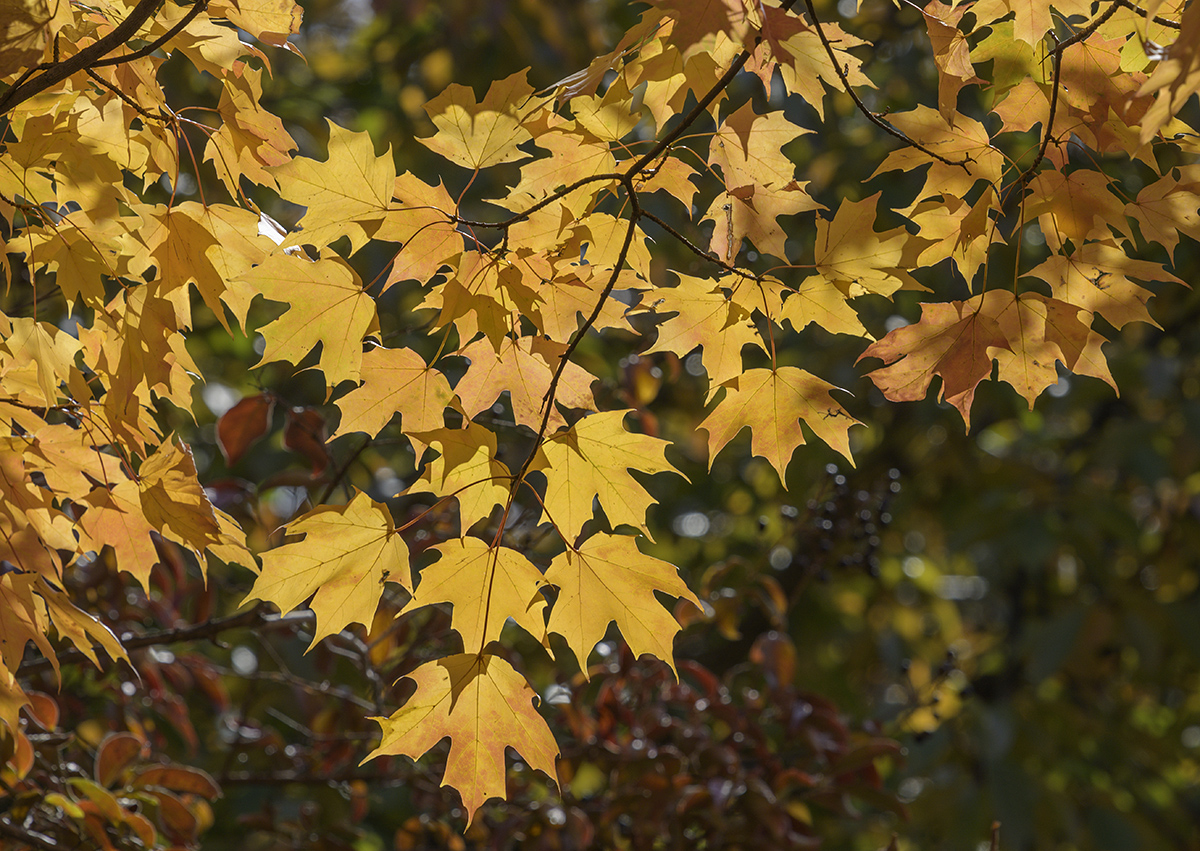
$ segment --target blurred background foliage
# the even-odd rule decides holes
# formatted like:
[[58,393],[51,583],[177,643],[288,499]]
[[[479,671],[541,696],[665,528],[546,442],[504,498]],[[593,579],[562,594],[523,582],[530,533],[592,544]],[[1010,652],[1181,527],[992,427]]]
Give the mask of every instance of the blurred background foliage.
[[[675,441],[670,457],[700,488],[671,475],[653,478],[655,554],[678,564],[711,613],[679,612],[692,623],[678,644],[683,682],[676,686],[660,663],[630,660],[614,642],[599,648],[589,682],[514,639],[512,654],[539,687],[564,751],[562,799],[516,763],[507,804],[494,804],[465,837],[453,794],[438,790],[441,756],[358,765],[376,730],[364,715],[386,715],[405,695],[396,678],[453,647],[445,614],[427,610],[392,622],[403,600],[388,602],[368,635],[336,637],[304,657],[304,618],[286,618],[218,646],[146,651],[119,698],[86,681],[65,684],[94,746],[109,729],[141,729],[211,771],[223,786],[205,848],[726,847],[883,848],[897,832],[899,849],[987,849],[992,820],[1002,823],[1000,848],[1117,851],[1200,846],[1200,295],[1163,286],[1149,307],[1162,328],[1131,324],[1105,347],[1122,395],[1091,379],[1065,376],[1031,413],[1008,385],[982,384],[968,435],[956,411],[935,401],[888,405],[854,365],[862,343],[811,329],[781,337],[781,356],[851,391],[843,403],[868,427],[855,429],[855,468],[817,442],[799,450],[785,488],[742,438],[709,464],[698,424],[707,383],[697,357],[638,356],[633,335],[594,335],[580,351],[608,395],[635,409],[641,429]],[[305,155],[323,158],[327,117],[392,147],[400,168],[436,180],[435,159],[414,139],[433,132],[422,105],[452,81],[476,88],[530,65],[533,85],[546,88],[609,49],[638,13],[620,0],[308,0],[299,45],[306,59],[277,52],[263,105],[281,116]],[[230,339],[217,325],[188,339],[206,379],[199,427],[177,416],[216,504],[238,515],[258,548],[335,474],[382,499],[416,477],[405,441],[351,436],[321,448],[338,415],[315,377],[270,366],[253,372],[254,336]],[[813,130],[788,148],[812,194],[829,205],[882,191],[884,205],[906,205],[916,186],[899,172],[868,179],[894,142],[868,125],[845,95],[829,94],[823,124],[809,106],[788,103],[789,116]],[[920,11],[877,0],[816,5],[873,46],[857,50],[877,87],[868,105],[899,111],[936,100],[937,80]],[[244,571],[216,567],[208,588],[166,547],[155,596],[131,595],[102,570],[78,580],[107,615],[132,623],[168,625],[230,611],[248,585]],[[268,437],[232,465],[217,450],[215,420],[240,399],[262,393],[275,405]],[[425,321],[416,287],[395,286],[379,305],[389,346]],[[875,335],[920,315],[916,293],[856,304]],[[457,531],[454,518],[431,516],[410,536],[414,554]],[[708,272],[668,240],[659,244],[655,271]],[[940,298],[963,297],[965,289],[940,268],[912,270]],[[477,179],[470,197],[490,198],[516,175],[502,166]],[[1174,270],[1184,281],[1196,280],[1197,246],[1184,237]],[[210,82],[179,65],[177,87],[208,103]],[[352,259],[368,281],[391,260],[365,250]],[[991,106],[987,89],[966,89],[979,117]],[[1036,228],[1026,230],[1026,263],[1038,254]],[[456,196],[470,175],[440,174]],[[1111,162],[1114,178],[1136,179],[1132,165]],[[423,504],[393,500],[400,521]],[[535,555],[544,541],[533,528],[524,543]],[[813,235],[798,224],[791,236],[800,246]],[[300,211],[272,210],[288,226]]]

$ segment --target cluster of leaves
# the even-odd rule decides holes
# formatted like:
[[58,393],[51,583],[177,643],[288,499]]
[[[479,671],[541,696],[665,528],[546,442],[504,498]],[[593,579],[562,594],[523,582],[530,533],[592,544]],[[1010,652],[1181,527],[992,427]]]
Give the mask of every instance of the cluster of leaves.
[[[454,84],[425,106],[437,132],[421,142],[442,160],[454,190],[404,171],[368,137],[331,121],[325,158],[303,158],[284,124],[260,104],[273,50],[292,50],[301,12],[289,2],[110,3],[98,8],[29,1],[2,7],[0,204],[12,314],[0,317],[4,450],[0,716],[12,744],[7,783],[24,783],[33,766],[22,706],[38,707],[18,675],[29,641],[59,670],[51,633],[90,659],[128,660],[125,646],[69,593],[73,576],[104,560],[149,591],[152,567],[187,552],[259,571],[248,599],[312,612],[311,643],[429,606],[448,606],[457,646],[405,673],[415,690],[382,727],[377,756],[420,756],[450,736],[444,783],[459,791],[469,818],[505,790],[505,747],[554,780],[560,747],[536,706],[536,691],[514,661],[540,648],[588,675],[588,658],[614,622],[634,657],[650,653],[674,669],[673,638],[702,605],[671,564],[642,551],[652,496],[637,475],[677,472],[651,417],[606,387],[610,354],[699,356],[708,381],[702,443],[711,463],[748,425],[751,451],[784,478],[797,448],[814,436],[850,460],[853,415],[778,337],[811,325],[869,342],[860,356],[884,361],[868,377],[893,402],[925,398],[934,380],[968,425],[977,386],[994,373],[1032,405],[1067,370],[1115,385],[1101,347],[1107,333],[1150,319],[1146,282],[1180,282],[1167,268],[1181,233],[1196,236],[1195,132],[1179,117],[1200,85],[1200,6],[1182,2],[930,3],[923,11],[940,80],[938,104],[883,116],[872,112],[855,36],[821,17],[812,3],[666,0],[650,5],[616,46],[581,72],[537,92],[523,71],[492,83],[484,96]],[[260,295],[284,311],[261,328],[262,361],[318,370],[340,417],[330,439],[358,433],[361,447],[394,439],[413,450],[408,487],[335,496],[352,459],[332,465],[322,417],[313,410],[289,410],[284,444],[311,460],[307,512],[253,546],[219,490],[202,488],[191,451],[167,427],[173,411],[192,412],[199,371],[184,341],[201,320],[248,331]],[[823,119],[829,89],[847,94],[864,118],[898,140],[876,173],[900,173],[916,194],[892,210],[879,193],[827,207],[798,178],[790,147],[811,130],[795,123],[800,107]],[[100,843],[94,819],[155,842],[128,807],[140,785],[108,806],[109,773],[57,800]],[[270,427],[275,395],[264,392],[230,408],[216,430],[231,466]],[[933,290],[919,321],[874,340],[859,314],[904,290]],[[220,81],[212,106],[172,105],[161,81],[173,56]],[[379,306],[417,290],[423,324],[392,348],[396,318]],[[495,198],[472,197],[476,176],[495,169],[514,178]],[[657,239],[695,257],[687,271],[667,271],[653,249]],[[961,89],[986,85],[990,117],[958,110]],[[166,841],[186,841],[168,805],[157,804]],[[306,208],[295,227],[284,227],[283,200]],[[185,181],[204,188],[199,203],[176,198]],[[364,284],[362,257],[388,257]]]

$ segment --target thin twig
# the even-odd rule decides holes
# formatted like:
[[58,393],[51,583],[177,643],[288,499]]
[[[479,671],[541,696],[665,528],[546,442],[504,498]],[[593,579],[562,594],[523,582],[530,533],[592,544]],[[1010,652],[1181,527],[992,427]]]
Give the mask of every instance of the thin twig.
[[1088,38],[1101,26],[1111,18],[1118,8],[1122,7],[1124,0],[1114,0],[1107,10],[1103,13],[1090,24],[1077,32],[1067,39],[1061,42],[1056,42],[1054,53],[1060,56],[1065,49]]
[[852,99],[859,111],[872,123],[894,137],[947,165],[958,166],[969,172],[967,165],[971,161],[970,157],[955,161],[938,154],[914,140],[905,133],[885,121],[867,107],[854,91],[843,68],[839,62],[832,46],[816,14],[812,0],[805,0],[808,12],[818,36],[846,92]]
[[[186,642],[214,638],[221,633],[233,629],[257,626],[267,622],[266,605],[261,603],[251,609],[224,617],[210,619],[197,624],[160,631],[126,639],[121,642],[127,651],[158,645]],[[43,658],[22,662],[17,672],[18,678],[52,667],[50,659]],[[88,659],[79,649],[70,649],[57,655],[59,664],[74,664]]]
[[[1117,0],[1117,4],[1135,13],[1144,18],[1148,18],[1148,13],[1143,9],[1135,5],[1129,0]],[[1181,29],[1181,23],[1157,16],[1155,16],[1149,19],[1154,23],[1168,28],[1177,30]]]
[[643,209],[640,216],[657,224],[689,250],[698,256],[714,264],[731,273],[750,279],[757,279],[757,276],[722,260],[714,253],[710,251],[707,252],[696,245],[671,225],[658,216]]
[[455,224],[471,227],[506,230],[512,226],[525,220],[551,203],[564,197],[579,188],[589,183],[606,180],[622,180],[624,175],[617,173],[606,173],[583,178],[553,193],[526,210],[505,220],[493,223],[469,220],[456,216],[451,217]]
[[0,818],[0,833],[10,838],[42,851],[60,851],[64,847],[46,836],[15,824],[4,818]]
[[208,0],[194,0],[193,5],[181,19],[162,36],[151,43],[130,53],[103,59],[92,64],[92,68],[104,67],[129,62],[147,55],[160,48],[181,32],[184,28],[202,12],[207,10]]

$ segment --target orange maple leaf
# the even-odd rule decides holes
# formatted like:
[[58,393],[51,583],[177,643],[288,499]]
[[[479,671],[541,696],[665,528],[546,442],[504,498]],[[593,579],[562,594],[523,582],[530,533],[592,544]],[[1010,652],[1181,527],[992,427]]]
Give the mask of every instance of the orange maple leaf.
[[920,322],[894,330],[867,348],[857,360],[875,356],[888,365],[867,375],[890,401],[912,401],[924,398],[934,375],[940,375],[943,380],[940,398],[957,407],[969,429],[971,405],[977,385],[991,374],[993,361],[988,348],[1012,349],[994,317],[981,310],[980,296],[968,302],[923,303]]

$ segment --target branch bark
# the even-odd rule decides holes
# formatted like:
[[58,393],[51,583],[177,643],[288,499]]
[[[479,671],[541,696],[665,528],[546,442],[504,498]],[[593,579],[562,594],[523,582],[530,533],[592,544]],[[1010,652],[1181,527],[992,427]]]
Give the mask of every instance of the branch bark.
[[110,58],[109,53],[128,42],[155,14],[163,0],[141,0],[128,16],[108,34],[72,56],[45,67],[42,72],[13,86],[0,99],[0,115],[4,115],[20,104],[73,75],[84,70],[127,62],[147,54],[160,47],[176,35],[207,6],[207,0],[195,0],[192,8],[171,30],[151,44],[130,53]]

